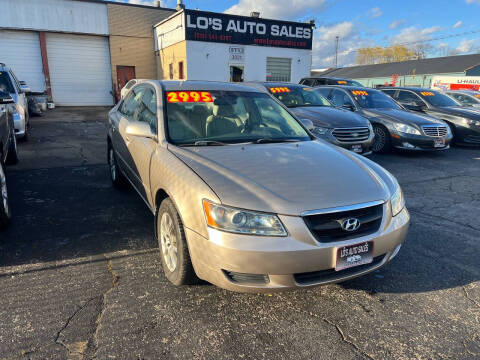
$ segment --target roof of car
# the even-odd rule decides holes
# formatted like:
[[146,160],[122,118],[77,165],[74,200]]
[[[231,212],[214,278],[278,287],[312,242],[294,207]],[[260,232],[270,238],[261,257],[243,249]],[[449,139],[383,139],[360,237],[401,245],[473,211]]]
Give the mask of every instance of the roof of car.
[[480,94],[478,91],[464,89],[462,90],[448,90],[444,92],[451,93],[460,93],[472,95],[476,95]]
[[287,82],[271,82],[259,81],[255,81],[253,82],[248,82],[245,84],[259,84],[269,88],[272,87],[308,87],[308,86],[300,84],[293,83]]
[[346,80],[355,81],[349,78],[338,77],[322,76],[309,76],[311,77],[306,77],[302,79],[324,79],[341,80]]
[[348,85],[320,85],[322,86],[315,87],[315,89],[319,89],[331,87],[346,90],[353,90],[362,89],[375,90],[379,90],[377,89],[364,87],[360,86]]
[[378,90],[410,90],[415,92],[424,91],[438,91],[434,89],[415,87],[384,87],[386,88],[381,88]]
[[220,82],[212,81],[203,81],[189,80],[185,81],[165,80],[155,80],[167,91],[193,91],[197,90],[216,91],[233,91],[256,92],[261,92],[260,90],[250,87],[235,83]]

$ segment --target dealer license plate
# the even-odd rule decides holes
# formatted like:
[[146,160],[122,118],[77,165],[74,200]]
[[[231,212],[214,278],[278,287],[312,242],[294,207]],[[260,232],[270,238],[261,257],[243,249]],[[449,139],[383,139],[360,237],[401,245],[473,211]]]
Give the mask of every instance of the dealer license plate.
[[357,145],[352,145],[351,150],[357,153],[361,153],[363,150],[362,145],[356,144]]
[[336,265],[335,270],[338,271],[357,266],[368,264],[373,261],[373,241],[337,248],[337,254]]
[[445,147],[445,139],[435,139],[434,142],[434,147],[436,148]]

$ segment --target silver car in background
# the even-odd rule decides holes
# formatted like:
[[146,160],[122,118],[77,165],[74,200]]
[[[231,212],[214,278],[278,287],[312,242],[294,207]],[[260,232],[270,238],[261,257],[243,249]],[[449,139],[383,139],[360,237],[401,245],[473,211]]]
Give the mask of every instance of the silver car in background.
[[109,112],[108,159],[112,183],[119,188],[130,182],[155,216],[155,230],[165,275],[174,285],[191,284],[200,278],[226,289],[244,292],[269,292],[286,289],[300,288],[346,280],[368,273],[384,265],[396,256],[406,237],[410,219],[399,184],[391,174],[378,165],[364,157],[317,140],[287,108],[262,91],[249,87],[225,83],[189,81],[157,81],[151,80],[134,86],[126,97]]

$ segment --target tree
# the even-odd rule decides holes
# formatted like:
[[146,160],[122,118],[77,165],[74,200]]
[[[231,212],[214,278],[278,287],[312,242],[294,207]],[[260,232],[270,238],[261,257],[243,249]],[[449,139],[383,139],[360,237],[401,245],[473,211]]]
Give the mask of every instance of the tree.
[[374,64],[394,62],[403,61],[408,60],[414,58],[420,58],[420,54],[424,55],[427,49],[423,48],[417,52],[413,51],[402,45],[394,45],[389,47],[384,48],[380,47],[372,47],[362,48],[357,51],[356,62],[359,65]]

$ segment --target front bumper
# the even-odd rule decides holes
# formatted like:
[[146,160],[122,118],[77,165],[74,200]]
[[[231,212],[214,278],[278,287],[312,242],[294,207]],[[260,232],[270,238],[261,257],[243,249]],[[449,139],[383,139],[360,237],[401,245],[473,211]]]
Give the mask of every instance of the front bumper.
[[18,137],[23,137],[25,134],[26,126],[24,118],[21,115],[21,114],[16,111],[15,111],[12,116],[13,116],[13,119],[15,134]]
[[367,155],[371,154],[371,146],[374,139],[374,135],[372,131],[370,131],[370,134],[367,140],[360,141],[356,142],[340,142],[332,133],[332,129],[321,135],[315,132],[314,131],[315,136],[335,145],[362,155]]
[[[392,142],[392,146],[398,149],[410,150],[415,151],[439,151],[449,149],[451,141],[453,137],[450,133],[443,137],[434,137],[422,135],[415,135],[397,132],[392,132],[391,135]],[[435,145],[435,140],[443,140],[445,146],[437,147]]]
[[480,146],[480,126],[472,125],[473,126],[465,125],[461,125],[455,124],[455,142],[465,145],[476,146]]
[[[209,240],[190,229],[186,229],[187,240],[194,269],[199,277],[218,286],[229,290],[243,292],[270,292],[319,285],[347,280],[375,270],[389,262],[398,252],[407,235],[410,219],[409,212],[405,208],[395,217],[391,216],[390,202],[383,205],[383,219],[379,230],[373,234],[343,241],[321,243],[316,240],[300,216],[279,216],[289,233],[288,237],[267,237],[233,234],[209,229]],[[337,248],[362,243],[367,241],[374,241],[373,263],[335,272]],[[241,280],[255,274],[268,280],[264,283],[251,283]],[[231,272],[241,274],[235,280],[228,276]],[[310,278],[308,282],[297,280],[306,275]]]

